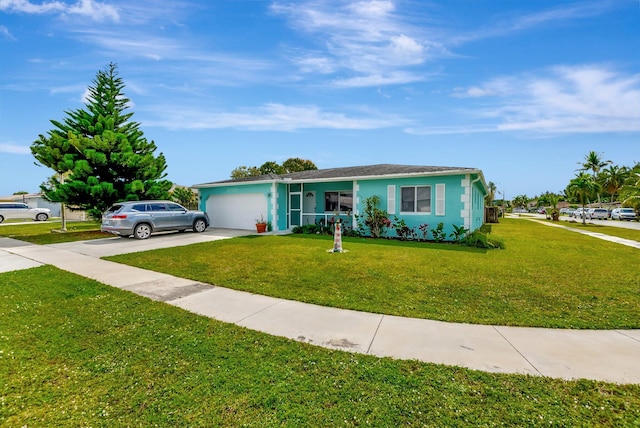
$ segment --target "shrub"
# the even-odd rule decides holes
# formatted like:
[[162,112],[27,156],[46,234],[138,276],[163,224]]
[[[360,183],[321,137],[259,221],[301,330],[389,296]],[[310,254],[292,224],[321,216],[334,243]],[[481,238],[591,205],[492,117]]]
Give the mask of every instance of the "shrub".
[[365,204],[363,220],[364,225],[370,230],[370,233],[373,238],[378,238],[384,234],[384,229],[391,226],[391,222],[388,217],[388,213],[384,210],[379,209],[377,206],[381,199],[375,195],[365,199]]
[[495,237],[491,237],[487,234],[480,231],[481,230],[477,230],[472,233],[467,235],[463,242],[467,246],[490,249],[504,249],[505,247],[504,242],[499,238]]
[[431,231],[433,238],[436,242],[442,242],[446,238],[446,234],[444,231],[444,223],[440,222],[441,223],[438,223],[437,227],[433,229],[431,229]]

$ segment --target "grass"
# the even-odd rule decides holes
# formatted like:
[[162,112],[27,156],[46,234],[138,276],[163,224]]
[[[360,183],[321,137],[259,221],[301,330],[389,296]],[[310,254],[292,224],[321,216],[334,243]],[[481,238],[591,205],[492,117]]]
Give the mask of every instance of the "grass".
[[332,246],[331,237],[310,235],[252,236],[182,247],[109,257],[111,260],[199,281],[245,291],[328,306],[395,315],[455,322],[520,326],[595,329],[640,328],[640,288],[637,268],[640,264],[640,251],[573,232],[517,219],[506,219],[493,226],[493,234],[503,239],[507,249],[487,251],[454,245],[345,238],[342,246],[350,252],[339,254],[326,253]]
[[459,368],[334,351],[270,336],[213,320],[46,266],[0,275],[0,378],[0,425],[5,426],[306,426],[632,426],[640,421],[640,385],[617,385],[592,381],[569,381],[522,375],[490,374]]
[[9,224],[0,226],[0,236],[13,238],[39,245],[51,244],[109,237],[114,235],[106,233],[100,232],[100,224],[96,222],[87,221],[83,222],[67,222],[67,232],[60,232],[61,223],[57,222],[35,222],[32,224],[19,224],[13,225]]

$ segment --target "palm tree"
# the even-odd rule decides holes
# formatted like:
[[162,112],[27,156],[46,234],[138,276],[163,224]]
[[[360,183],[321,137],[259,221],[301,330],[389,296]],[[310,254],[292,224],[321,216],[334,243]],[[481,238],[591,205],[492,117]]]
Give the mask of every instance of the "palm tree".
[[[593,195],[598,193],[600,187],[592,175],[590,175],[584,172],[580,172],[575,178],[571,180],[567,188],[568,192],[579,200],[583,210],[584,211],[586,203]],[[586,224],[586,217],[583,212],[582,216],[583,224]]]
[[612,163],[610,160],[604,161],[601,158],[601,154],[594,151],[590,151],[585,157],[585,161],[582,165],[581,171],[591,170],[594,177],[598,174],[603,167]]
[[598,177],[599,184],[602,186],[603,190],[611,195],[611,205],[615,201],[615,197],[622,187],[625,181],[629,176],[629,171],[625,166],[621,167],[613,165],[608,168],[603,170]]
[[[591,170],[594,178],[596,178],[601,169],[607,165],[611,164],[613,162],[609,160],[603,161],[600,154],[594,151],[590,151],[585,157],[585,161],[582,165],[581,171]],[[600,205],[600,195],[601,194],[597,193],[597,200]]]
[[634,208],[636,212],[640,212],[640,162],[630,172],[629,176],[625,182],[621,189],[621,194],[624,198],[623,205],[628,206]]
[[531,200],[525,195],[519,195],[514,198],[512,202],[513,206],[525,208],[526,208],[527,203]]
[[[547,214],[547,218],[551,218],[556,221],[559,219],[559,213],[557,207],[557,205],[561,198],[561,196],[548,191],[541,195],[538,199],[538,206],[544,206],[546,214]],[[552,209],[550,211],[546,208],[551,205]]]
[[493,205],[497,188],[495,182],[494,184],[491,180],[487,185],[489,193],[488,194],[485,198],[485,205],[489,206]]

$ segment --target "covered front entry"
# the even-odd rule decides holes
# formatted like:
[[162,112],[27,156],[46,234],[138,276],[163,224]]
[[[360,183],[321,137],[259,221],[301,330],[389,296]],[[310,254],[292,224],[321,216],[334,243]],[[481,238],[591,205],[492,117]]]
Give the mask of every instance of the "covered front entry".
[[234,194],[212,195],[207,199],[206,206],[206,210],[210,218],[212,227],[218,228],[241,229],[251,230],[255,228],[256,219],[263,217],[266,221],[268,212],[267,197],[262,193],[250,193],[246,194]]

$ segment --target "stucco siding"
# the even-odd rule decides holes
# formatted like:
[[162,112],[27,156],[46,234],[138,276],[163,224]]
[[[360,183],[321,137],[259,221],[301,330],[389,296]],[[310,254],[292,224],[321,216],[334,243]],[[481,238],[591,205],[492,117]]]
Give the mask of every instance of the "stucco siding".
[[[393,205],[395,215],[390,215],[392,222],[395,217],[403,219],[410,228],[417,228],[421,225],[427,223],[429,229],[436,228],[438,224],[442,222],[447,235],[453,231],[453,225],[464,225],[465,217],[461,216],[466,205],[461,199],[462,189],[460,184],[464,176],[436,176],[373,180],[361,180],[357,182],[359,189],[356,208],[356,212],[362,216],[366,199],[374,195],[380,198],[379,209],[389,211],[388,186],[394,186],[396,196]],[[431,192],[431,211],[425,213],[403,212],[401,208],[401,188],[413,186],[430,186]],[[436,215],[436,188],[437,184],[444,185],[444,215]],[[387,236],[394,236],[396,231],[390,230]]]

